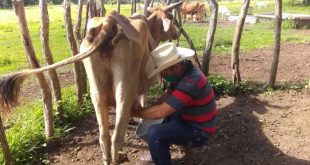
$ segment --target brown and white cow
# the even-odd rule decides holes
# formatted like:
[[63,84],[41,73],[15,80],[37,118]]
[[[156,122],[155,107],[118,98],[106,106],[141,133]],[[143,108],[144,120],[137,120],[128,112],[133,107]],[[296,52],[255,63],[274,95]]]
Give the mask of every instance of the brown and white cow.
[[[18,93],[20,87],[24,79],[31,75],[81,60],[83,60],[89,81],[91,98],[95,110],[100,132],[99,142],[103,153],[104,164],[118,163],[119,151],[123,145],[125,133],[133,104],[141,96],[146,93],[155,78],[148,79],[147,75],[154,67],[150,54],[150,51],[156,47],[160,41],[172,39],[177,39],[179,34],[177,29],[172,23],[172,16],[170,10],[182,4],[182,2],[166,6],[163,10],[156,10],[147,18],[141,15],[137,15],[131,18],[124,17],[116,12],[112,12],[108,17],[101,18],[97,17],[92,19],[88,24],[87,34],[82,43],[80,49],[81,53],[51,65],[36,69],[22,71],[17,73],[5,76],[0,79],[0,105],[1,109],[13,107],[17,101]],[[116,106],[116,120],[114,133],[111,138],[109,131],[109,118],[108,107]]]
[[200,2],[192,1],[194,2],[184,2],[179,8],[180,13],[184,22],[187,21],[194,20],[192,21],[198,22],[203,21],[204,18],[206,18],[206,10],[204,4]]

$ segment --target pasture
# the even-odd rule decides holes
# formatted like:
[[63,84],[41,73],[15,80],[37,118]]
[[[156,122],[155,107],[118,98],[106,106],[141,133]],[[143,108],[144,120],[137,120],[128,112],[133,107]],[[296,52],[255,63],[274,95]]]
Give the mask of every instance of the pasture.
[[[260,23],[253,25],[245,25],[241,42],[241,76],[245,82],[244,91],[251,92],[244,95],[238,95],[228,96],[233,87],[230,81],[230,56],[233,33],[235,28],[233,23],[219,21],[214,43],[210,70],[213,75],[209,78],[214,88],[219,89],[225,96],[218,99],[219,123],[219,133],[211,139],[209,144],[195,151],[194,164],[215,164],[310,164],[310,140],[309,123],[310,109],[309,90],[310,67],[308,60],[310,49],[310,30],[304,29],[298,30],[290,28],[289,24],[283,27],[281,43],[283,43],[280,58],[278,78],[280,85],[280,90],[274,91],[268,90],[260,90],[261,86],[255,86],[267,81],[271,61],[273,40],[273,23]],[[98,142],[98,128],[89,97],[85,97],[87,101],[83,107],[78,107],[75,102],[72,72],[70,66],[58,70],[63,88],[66,123],[59,119],[55,118],[56,137],[48,141],[44,140],[43,129],[43,117],[39,91],[34,79],[27,81],[22,90],[22,98],[21,105],[12,116],[5,117],[5,126],[10,147],[18,164],[101,164],[101,153]],[[0,76],[9,73],[29,67],[24,51],[16,18],[13,10],[0,10]],[[50,28],[50,46],[55,62],[71,56],[65,32],[62,6],[49,6]],[[147,152],[147,145],[133,134],[137,125],[137,121],[130,123],[128,132],[125,138],[125,147],[122,153],[124,157],[124,164],[138,164],[139,156]],[[39,10],[37,6],[26,7],[26,14],[30,31],[37,56],[43,66],[44,64],[39,36],[40,23],[39,18]],[[205,47],[206,32],[208,27],[206,23],[197,24],[187,23],[183,26],[192,39],[200,57]],[[303,13],[310,13],[310,8],[284,5],[284,12]],[[173,147],[173,156],[176,164],[182,164],[184,153],[177,147]],[[258,10],[253,1],[251,13],[261,13],[273,11],[273,1],[268,1],[268,7]],[[235,15],[239,11],[240,3],[229,2],[220,2],[219,5],[227,5]],[[158,84],[152,88],[150,97],[155,97],[159,95],[160,88]],[[130,5],[122,5],[121,14],[129,15]],[[75,21],[76,6],[72,6],[72,17]],[[181,46],[187,46],[185,39],[181,37]],[[108,12],[117,6],[106,5]],[[110,123],[113,127],[113,117]]]

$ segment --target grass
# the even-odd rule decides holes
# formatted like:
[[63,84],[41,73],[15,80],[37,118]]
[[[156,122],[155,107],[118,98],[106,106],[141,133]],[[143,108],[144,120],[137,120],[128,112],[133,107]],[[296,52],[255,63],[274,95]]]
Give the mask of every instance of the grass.
[[[66,88],[62,90],[64,101],[64,119],[59,119],[56,114],[54,114],[55,132],[55,137],[46,141],[44,133],[44,127],[43,108],[41,102],[37,100],[22,106],[18,108],[16,112],[5,121],[5,127],[10,129],[7,129],[6,134],[10,149],[15,160],[17,164],[26,164],[34,160],[39,159],[40,162],[44,162],[44,156],[42,150],[47,146],[49,142],[63,136],[71,130],[72,128],[71,124],[92,113],[93,113],[93,108],[89,96],[85,96],[85,103],[82,107],[78,107],[76,103],[75,92],[75,88]],[[0,158],[0,164],[4,164],[4,160],[1,153]]]
[[[283,13],[297,13],[310,14],[310,6],[304,6],[300,5],[301,3],[301,1],[296,1],[292,3],[288,0],[284,0],[283,3],[283,10],[282,8]],[[248,12],[248,14],[254,15],[252,14],[257,14],[274,13],[275,7],[274,1],[269,1],[271,0],[265,1],[263,1],[267,3],[267,8],[262,7],[262,8],[259,9],[256,5],[257,1],[258,2],[262,0],[257,0],[253,1],[250,1],[250,6]],[[233,1],[235,2],[227,1],[221,1],[217,3],[220,6],[226,6],[230,10],[232,15],[238,15],[240,11],[240,8],[242,4],[242,1]]]
[[[6,118],[5,125],[7,129],[6,133],[12,153],[18,164],[29,164],[37,154],[41,158],[41,162],[45,163],[44,156],[41,152],[50,142],[44,138],[44,121],[42,111],[42,106],[39,100],[34,101],[18,108],[16,112],[10,118]],[[25,54],[16,17],[13,10],[5,10],[1,9],[0,16],[0,75],[6,74],[17,70],[24,69],[29,67]],[[55,121],[56,139],[65,135],[72,128],[71,123],[79,120],[84,116],[89,115],[94,110],[88,96],[86,103],[83,107],[77,107],[76,102],[75,93],[73,88],[65,88],[63,92],[65,116],[65,120],[60,120],[55,113]],[[50,45],[55,62],[59,61],[67,57],[71,56],[69,46],[67,41],[63,19],[63,6],[49,6],[50,32]],[[271,47],[273,43],[273,23],[261,23],[254,25],[246,25],[243,34],[241,42],[241,51],[249,51],[255,49],[267,47]],[[39,35],[40,22],[39,19],[39,7],[26,7],[26,14],[33,44],[38,58],[42,64],[44,64]],[[216,54],[226,54],[230,53],[234,28],[233,24],[226,26],[218,26],[216,33],[213,51]],[[199,55],[201,55],[205,45],[206,34],[208,27],[191,24],[185,24],[185,29],[192,38]],[[231,81],[225,79],[219,75],[210,75],[209,80],[218,95],[229,95],[235,93],[235,89]],[[284,28],[282,34],[282,42],[302,43],[310,41],[310,37],[297,34],[289,28]],[[294,84],[284,84],[278,88],[282,90],[288,89],[291,90],[298,90],[302,88],[308,88],[305,82]],[[241,90],[246,93],[250,93],[258,89],[258,87],[248,82],[242,82]],[[309,13],[309,7],[304,7],[296,6],[290,7],[284,6],[285,11]],[[149,97],[158,97],[162,92],[160,84],[156,84],[151,88]],[[219,5],[227,5],[232,9],[233,13],[239,13],[240,4],[232,3],[220,2]],[[124,5],[120,12],[129,16],[130,9],[130,5]],[[268,8],[261,12],[269,12],[273,10],[272,2],[268,0]],[[106,5],[108,12],[117,6]],[[188,46],[183,38],[181,38],[181,45]],[[76,6],[72,6],[72,13],[76,13]],[[3,158],[0,154],[0,163],[3,164]],[[253,7],[253,12],[257,12],[257,8]],[[75,15],[71,16],[74,20]],[[292,26],[288,23],[288,27]]]
[[[240,51],[249,51],[262,48],[272,47],[274,40],[274,27],[273,23],[269,23],[265,22],[266,23],[260,23],[253,25],[245,25],[242,36],[241,40]],[[226,25],[222,26],[219,24],[217,28],[213,45],[213,54],[229,54],[231,51],[232,42],[234,31],[234,25]],[[202,55],[204,50],[205,44],[206,33],[208,29],[208,25],[204,26],[192,24],[185,24],[184,28],[189,35],[190,35],[197,50],[198,55]],[[289,28],[283,28],[281,38],[281,43],[305,43],[310,41],[310,36],[300,34],[296,33],[296,30]],[[184,37],[181,37],[181,46],[187,46],[187,43]]]

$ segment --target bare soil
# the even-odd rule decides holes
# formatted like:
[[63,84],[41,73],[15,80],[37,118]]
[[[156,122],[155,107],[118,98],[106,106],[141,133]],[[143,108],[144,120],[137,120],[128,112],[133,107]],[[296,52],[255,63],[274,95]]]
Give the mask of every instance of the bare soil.
[[[222,97],[217,100],[218,116],[218,132],[210,139],[209,143],[202,147],[194,149],[194,154],[191,158],[192,164],[207,165],[246,165],[250,164],[257,165],[310,165],[310,91],[306,89],[301,91],[284,91],[268,92],[248,95],[228,96]],[[99,133],[95,115],[93,115],[75,124],[73,129],[67,137],[58,141],[54,142],[47,147],[48,158],[50,164],[57,165],[69,164],[80,165],[88,164],[97,165],[102,164],[102,154],[98,140]],[[310,44],[284,44],[281,49],[281,53],[277,78],[277,83],[288,82],[293,83],[310,79],[310,65],[309,61],[310,53]],[[269,69],[271,65],[272,52],[272,48],[251,51],[240,54],[240,68],[242,80],[247,80],[255,82],[267,82],[269,74]],[[121,152],[123,162],[120,164],[129,165],[141,164],[138,157],[147,153],[148,149],[147,145],[143,140],[136,137],[135,130],[138,124],[137,119],[128,125],[128,129],[126,133],[124,149]],[[217,56],[213,55],[211,62],[211,73],[215,73],[220,74],[227,78],[231,78],[230,60],[230,56]],[[183,149],[177,146],[173,146],[171,150],[174,164],[185,164],[184,154]],[[111,128],[113,128],[114,113],[111,111]],[[68,76],[72,77],[71,74],[61,78],[63,81]]]

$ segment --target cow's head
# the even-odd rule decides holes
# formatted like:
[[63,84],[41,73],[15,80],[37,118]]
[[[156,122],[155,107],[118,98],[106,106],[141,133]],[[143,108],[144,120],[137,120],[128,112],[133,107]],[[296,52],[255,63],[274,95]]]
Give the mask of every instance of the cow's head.
[[147,18],[150,30],[154,40],[156,43],[156,45],[158,45],[160,41],[174,40],[178,38],[179,36],[179,32],[177,28],[173,23],[173,15],[171,14],[171,10],[179,6],[184,2],[179,2],[167,6],[162,9],[158,8],[159,7],[152,8],[148,8],[148,11],[152,14]]

